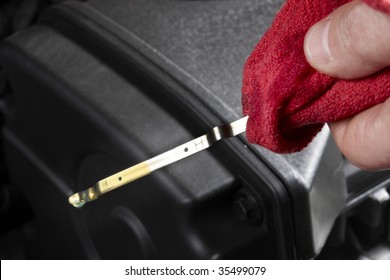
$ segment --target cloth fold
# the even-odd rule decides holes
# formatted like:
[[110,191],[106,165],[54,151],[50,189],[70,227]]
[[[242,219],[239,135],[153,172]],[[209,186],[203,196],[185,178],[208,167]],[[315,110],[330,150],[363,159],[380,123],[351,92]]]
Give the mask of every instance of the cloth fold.
[[376,9],[380,10],[389,14],[390,14],[390,1],[388,0],[363,0],[363,2],[364,2],[370,6]]
[[[311,26],[328,15],[338,7],[352,1],[344,0],[288,0],[277,15],[271,27],[262,38],[246,62],[244,69],[242,96],[243,110],[244,115],[249,115],[246,134],[249,142],[258,144],[278,153],[288,153],[300,151],[309,144],[314,137],[321,129],[324,123],[338,120],[348,117],[384,101],[390,96],[390,69],[388,68],[366,78],[355,80],[340,80],[320,73],[313,69],[307,62],[304,55],[303,45],[305,34]],[[364,0],[368,5],[390,14],[390,0]]]

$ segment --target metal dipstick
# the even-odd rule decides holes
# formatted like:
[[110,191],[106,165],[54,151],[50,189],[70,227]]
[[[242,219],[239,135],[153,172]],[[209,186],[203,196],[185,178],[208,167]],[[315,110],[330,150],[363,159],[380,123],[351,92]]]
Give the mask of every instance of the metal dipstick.
[[69,197],[69,203],[76,207],[82,207],[87,202],[95,200],[103,194],[113,190],[149,174],[154,171],[192,155],[208,148],[217,141],[230,137],[236,136],[246,131],[246,125],[248,117],[244,117],[231,123],[215,127],[206,134],[190,141],[175,148],[154,157],[121,171],[97,182],[94,186],[80,192],[76,193]]

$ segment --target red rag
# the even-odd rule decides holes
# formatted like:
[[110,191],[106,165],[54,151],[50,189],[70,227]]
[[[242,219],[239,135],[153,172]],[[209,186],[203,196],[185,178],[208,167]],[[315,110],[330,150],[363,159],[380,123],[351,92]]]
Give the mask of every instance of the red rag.
[[[309,144],[314,137],[322,128],[324,123],[338,120],[348,117],[384,101],[390,96],[390,69],[388,68],[366,78],[355,80],[340,80],[320,73],[309,66],[304,55],[303,45],[305,34],[311,26],[328,15],[338,7],[352,1],[348,0],[288,0],[277,15],[271,27],[262,38],[246,62],[244,69],[242,98],[244,115],[249,115],[246,133],[249,142],[258,144],[278,153],[288,153],[300,151]],[[367,4],[390,14],[390,0],[364,0]]]
[[377,9],[387,13],[390,14],[390,0],[363,0],[363,2],[364,2],[370,6]]

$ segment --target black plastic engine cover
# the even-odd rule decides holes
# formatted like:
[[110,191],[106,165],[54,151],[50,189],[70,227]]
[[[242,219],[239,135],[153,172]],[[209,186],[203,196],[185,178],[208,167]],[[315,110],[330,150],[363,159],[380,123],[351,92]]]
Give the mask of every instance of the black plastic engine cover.
[[253,258],[312,258],[320,252],[347,197],[347,191],[340,153],[329,138],[329,131],[325,128],[304,152],[288,155],[278,155],[249,143],[241,136],[218,143],[208,150],[167,167],[104,196],[80,209],[73,208],[67,201],[69,195],[86,188],[108,175],[158,154],[203,134],[213,126],[232,121],[241,117],[240,89],[243,63],[271,21],[282,1],[229,1],[93,0],[85,3],[68,2],[50,9],[42,16],[39,24],[14,35],[0,45],[0,61],[14,92],[6,98],[3,108],[5,123],[2,133],[6,147],[7,160],[13,184],[22,190],[32,206],[36,217],[25,231],[26,243],[33,248],[27,252],[29,258],[102,258],[106,259]]

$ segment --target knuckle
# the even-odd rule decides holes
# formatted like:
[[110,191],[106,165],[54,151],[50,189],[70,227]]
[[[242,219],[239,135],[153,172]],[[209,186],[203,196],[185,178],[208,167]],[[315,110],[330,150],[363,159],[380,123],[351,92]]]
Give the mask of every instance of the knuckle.
[[336,34],[337,47],[340,48],[341,54],[345,57],[351,58],[357,62],[365,63],[369,65],[377,65],[388,64],[390,52],[390,32],[388,31],[390,28],[390,17],[386,14],[384,14],[373,9],[360,2],[353,2],[347,6],[338,16],[338,26]]
[[362,29],[359,22],[356,13],[351,9],[346,10],[341,16],[339,24],[337,30],[337,42],[343,56],[350,57],[352,56],[354,59],[364,61],[365,59],[365,55],[362,50],[361,40],[362,38],[362,33],[364,33],[364,26]]

